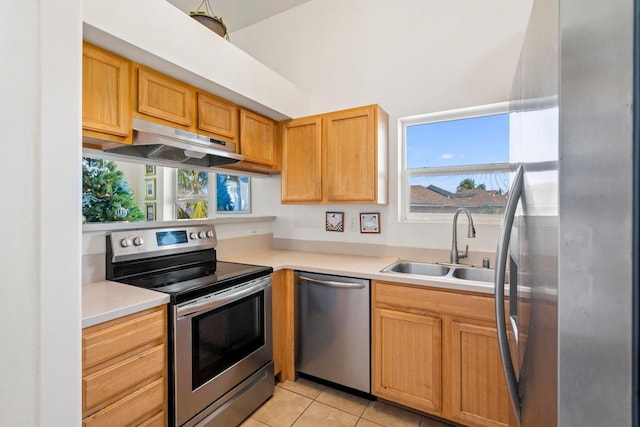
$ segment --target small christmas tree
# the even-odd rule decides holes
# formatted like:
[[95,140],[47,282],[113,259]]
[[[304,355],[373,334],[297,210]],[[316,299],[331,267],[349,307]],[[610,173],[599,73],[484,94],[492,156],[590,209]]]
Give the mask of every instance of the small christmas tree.
[[145,216],[138,206],[132,191],[129,187],[123,172],[118,169],[116,164],[112,161],[100,159],[83,158],[83,198],[82,203],[83,215],[87,222],[135,221],[145,221]]

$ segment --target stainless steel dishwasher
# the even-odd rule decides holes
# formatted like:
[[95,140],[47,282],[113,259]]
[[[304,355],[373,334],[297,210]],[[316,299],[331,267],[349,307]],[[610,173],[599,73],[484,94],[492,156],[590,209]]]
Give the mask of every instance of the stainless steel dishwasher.
[[308,375],[369,394],[371,390],[370,383],[370,280],[295,271],[296,317],[296,372]]

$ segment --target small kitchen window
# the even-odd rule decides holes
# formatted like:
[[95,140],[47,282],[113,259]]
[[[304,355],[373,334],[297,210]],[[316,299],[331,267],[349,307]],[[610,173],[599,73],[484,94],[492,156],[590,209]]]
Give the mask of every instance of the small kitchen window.
[[508,103],[501,103],[484,106],[424,115],[400,119],[401,143],[402,150],[401,161],[402,178],[400,191],[401,199],[401,219],[405,221],[435,219],[449,220],[452,213],[459,208],[467,208],[476,218],[499,221],[508,197],[510,164]]
[[176,219],[197,219],[210,217],[210,212],[209,179],[215,179],[216,194],[214,212],[219,213],[251,213],[251,202],[250,177],[240,175],[207,173],[203,171],[184,169],[177,169],[176,208]]
[[185,169],[176,169],[176,181],[177,185],[176,192],[176,219],[191,219],[208,218],[209,207],[208,194],[209,173],[204,171]]

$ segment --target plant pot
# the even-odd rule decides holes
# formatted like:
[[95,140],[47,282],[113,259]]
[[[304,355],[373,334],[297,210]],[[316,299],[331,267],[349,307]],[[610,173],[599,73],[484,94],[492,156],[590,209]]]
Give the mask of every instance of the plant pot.
[[190,15],[190,16],[215,33],[224,38],[228,40],[228,36],[226,26],[219,17],[213,17],[209,15],[195,13]]

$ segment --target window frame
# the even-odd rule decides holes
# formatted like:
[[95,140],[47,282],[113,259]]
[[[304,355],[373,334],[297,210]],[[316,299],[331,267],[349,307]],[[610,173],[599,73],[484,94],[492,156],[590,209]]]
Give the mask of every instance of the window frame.
[[[455,175],[466,173],[511,172],[515,171],[515,165],[511,162],[493,163],[457,166],[430,167],[407,169],[407,160],[406,156],[407,148],[407,128],[410,126],[465,119],[509,113],[509,102],[497,103],[465,108],[418,115],[401,118],[398,121],[399,136],[399,186],[398,190],[399,198],[399,223],[449,223],[454,213],[410,213],[410,188],[411,178],[416,176]],[[502,218],[502,214],[474,214],[474,223],[499,224]]]

